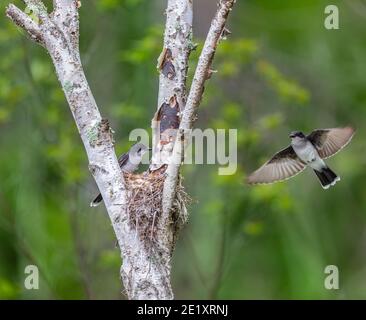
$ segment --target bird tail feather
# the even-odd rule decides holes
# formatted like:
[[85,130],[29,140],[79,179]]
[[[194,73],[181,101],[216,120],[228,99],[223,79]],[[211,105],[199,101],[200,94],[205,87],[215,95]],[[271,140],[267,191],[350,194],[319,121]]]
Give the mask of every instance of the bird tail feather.
[[330,186],[334,186],[339,180],[340,182],[340,177],[335,173],[328,167],[326,167],[319,171],[314,169],[314,171],[319,179],[321,184],[324,189],[328,189]]
[[91,207],[95,207],[99,205],[103,199],[101,194],[98,194],[98,195],[90,204]]

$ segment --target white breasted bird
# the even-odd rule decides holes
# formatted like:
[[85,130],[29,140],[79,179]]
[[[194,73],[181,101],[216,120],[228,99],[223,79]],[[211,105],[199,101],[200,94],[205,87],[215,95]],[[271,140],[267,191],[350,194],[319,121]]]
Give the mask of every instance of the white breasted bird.
[[[131,173],[137,170],[142,160],[143,155],[148,151],[151,150],[143,144],[141,143],[137,143],[132,146],[128,152],[122,155],[118,158],[118,162],[122,171],[129,173]],[[103,199],[101,194],[98,194],[98,195],[90,204],[91,207],[95,207],[99,205]]]
[[318,129],[306,136],[300,131],[295,131],[290,134],[291,141],[291,145],[275,154],[272,158],[261,167],[250,175],[247,179],[248,184],[267,184],[288,179],[296,175],[304,170],[308,166],[312,168],[319,179],[321,184],[324,189],[328,189],[330,186],[334,186],[341,178],[331,170],[323,160],[334,155],[350,142],[354,134],[355,130],[351,127],[344,128]]

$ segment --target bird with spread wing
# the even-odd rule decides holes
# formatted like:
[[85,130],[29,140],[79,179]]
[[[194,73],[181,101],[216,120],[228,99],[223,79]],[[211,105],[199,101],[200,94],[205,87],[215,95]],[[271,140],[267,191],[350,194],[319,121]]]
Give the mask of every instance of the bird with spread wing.
[[341,178],[331,170],[327,165],[324,160],[334,155],[350,142],[354,134],[355,130],[351,127],[345,127],[343,128],[319,129],[315,130],[306,136],[300,131],[295,131],[290,133],[291,143],[288,147],[276,153],[273,157],[257,170],[250,175],[247,179],[248,184],[267,184],[288,179],[300,173],[308,166],[312,168],[319,179],[321,184],[324,189],[328,189],[330,186],[334,186]]

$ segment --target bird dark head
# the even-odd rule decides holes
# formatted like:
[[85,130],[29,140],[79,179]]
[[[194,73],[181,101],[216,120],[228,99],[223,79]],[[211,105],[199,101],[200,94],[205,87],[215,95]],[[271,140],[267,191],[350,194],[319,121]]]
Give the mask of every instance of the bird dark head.
[[299,131],[294,131],[290,133],[289,137],[292,138],[297,138],[295,137],[301,138],[305,138],[305,134],[304,136],[303,132]]
[[148,151],[152,149],[147,148],[144,144],[140,143],[136,143],[131,147],[129,151],[130,155],[142,157],[142,155],[146,153]]

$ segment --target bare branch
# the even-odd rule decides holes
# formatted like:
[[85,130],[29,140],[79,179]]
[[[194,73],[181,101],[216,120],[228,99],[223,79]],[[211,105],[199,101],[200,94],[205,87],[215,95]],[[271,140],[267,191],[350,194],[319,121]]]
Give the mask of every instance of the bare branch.
[[197,110],[200,104],[202,97],[206,80],[210,78],[211,74],[211,65],[220,39],[224,30],[228,16],[236,0],[220,0],[217,12],[211,24],[204,46],[200,55],[199,59],[183,114],[174,148],[173,154],[167,169],[167,177],[164,185],[163,208],[163,212],[168,213],[172,206],[174,199],[179,176],[179,170],[184,158],[184,145],[189,142],[190,130],[193,126],[195,119]]
[[[159,84],[158,108],[152,122],[153,134],[153,146],[154,150],[150,168],[152,170],[159,168],[167,162],[173,150],[175,137],[171,135],[172,129],[178,129],[182,112],[186,101],[186,81],[188,68],[189,56],[192,49],[192,21],[193,17],[192,0],[168,0],[166,15],[167,16],[164,37],[164,46],[161,54],[159,58],[157,67],[160,72]],[[157,222],[156,230],[157,236],[157,254],[159,254],[159,263],[160,271],[165,277],[165,286],[159,290],[165,290],[165,298],[172,299],[173,295],[170,282],[171,258],[175,245],[177,232],[176,223],[169,213],[160,212],[160,217]],[[178,215],[180,222],[180,213],[184,216],[185,209],[183,201],[179,202],[182,207]]]
[[78,6],[78,2],[80,1],[74,0],[53,0],[53,5],[55,10],[58,10],[62,8],[63,7],[67,6],[74,5]]
[[[107,120],[102,119],[94,98],[88,84],[82,67],[78,50],[73,41],[78,38],[78,15],[75,2],[69,2],[73,5],[60,7],[62,11],[53,16],[44,16],[44,6],[41,1],[29,0],[25,4],[43,12],[39,13],[44,20],[40,27],[35,29],[36,24],[28,20],[27,15],[14,6],[10,5],[7,12],[10,18],[20,17],[24,29],[29,33],[37,32],[52,59],[57,75],[68,102],[89,159],[89,168],[94,177],[103,196],[106,207],[113,224],[120,246],[123,246],[123,237],[122,226],[116,223],[116,217],[120,218],[125,212],[126,197],[125,192],[125,186],[119,165],[114,150],[114,143],[111,129]],[[34,9],[34,13],[39,12]]]
[[228,16],[236,0],[220,0],[219,8],[213,20],[200,56],[193,80],[185,109],[183,114],[183,118],[179,129],[191,129],[195,120],[195,113],[201,101],[206,80],[209,78],[209,74],[213,59],[220,39],[224,30]]
[[159,83],[158,108],[152,123],[153,131],[153,143],[154,149],[151,169],[155,169],[166,163],[172,152],[175,139],[168,133],[174,129],[178,129],[182,111],[186,101],[186,82],[189,58],[190,53],[193,47],[192,42],[192,25],[193,15],[192,0],[168,0],[166,12],[167,17],[164,36],[164,46],[161,54],[159,58],[157,67],[160,72]]
[[79,52],[79,22],[78,15],[79,1],[75,0],[54,0],[54,9],[51,15],[52,17],[52,21],[56,27],[60,30],[67,28],[67,36],[65,39],[71,49],[75,52]]
[[6,14],[16,25],[20,27],[27,32],[30,38],[36,42],[41,44],[43,45],[44,43],[40,28],[36,22],[32,20],[33,19],[13,4],[9,4],[7,8],[6,9]]
[[[44,16],[44,10],[40,14],[43,20],[38,30],[27,16],[14,6],[9,6],[8,15],[15,22],[20,25],[31,35],[37,32],[36,40],[40,38],[51,57],[59,80],[68,102],[89,160],[89,168],[103,197],[104,203],[116,235],[123,259],[123,263],[120,272],[129,299],[171,299],[173,295],[171,289],[169,278],[166,274],[163,264],[158,258],[152,260],[151,252],[143,241],[135,226],[130,222],[127,203],[127,195],[128,191],[124,177],[119,166],[115,152],[112,131],[107,120],[102,118],[85,76],[81,62],[78,46],[78,6],[76,1],[55,1],[56,9],[48,16]],[[28,0],[28,5],[34,5],[39,9],[43,6],[42,2]]]

